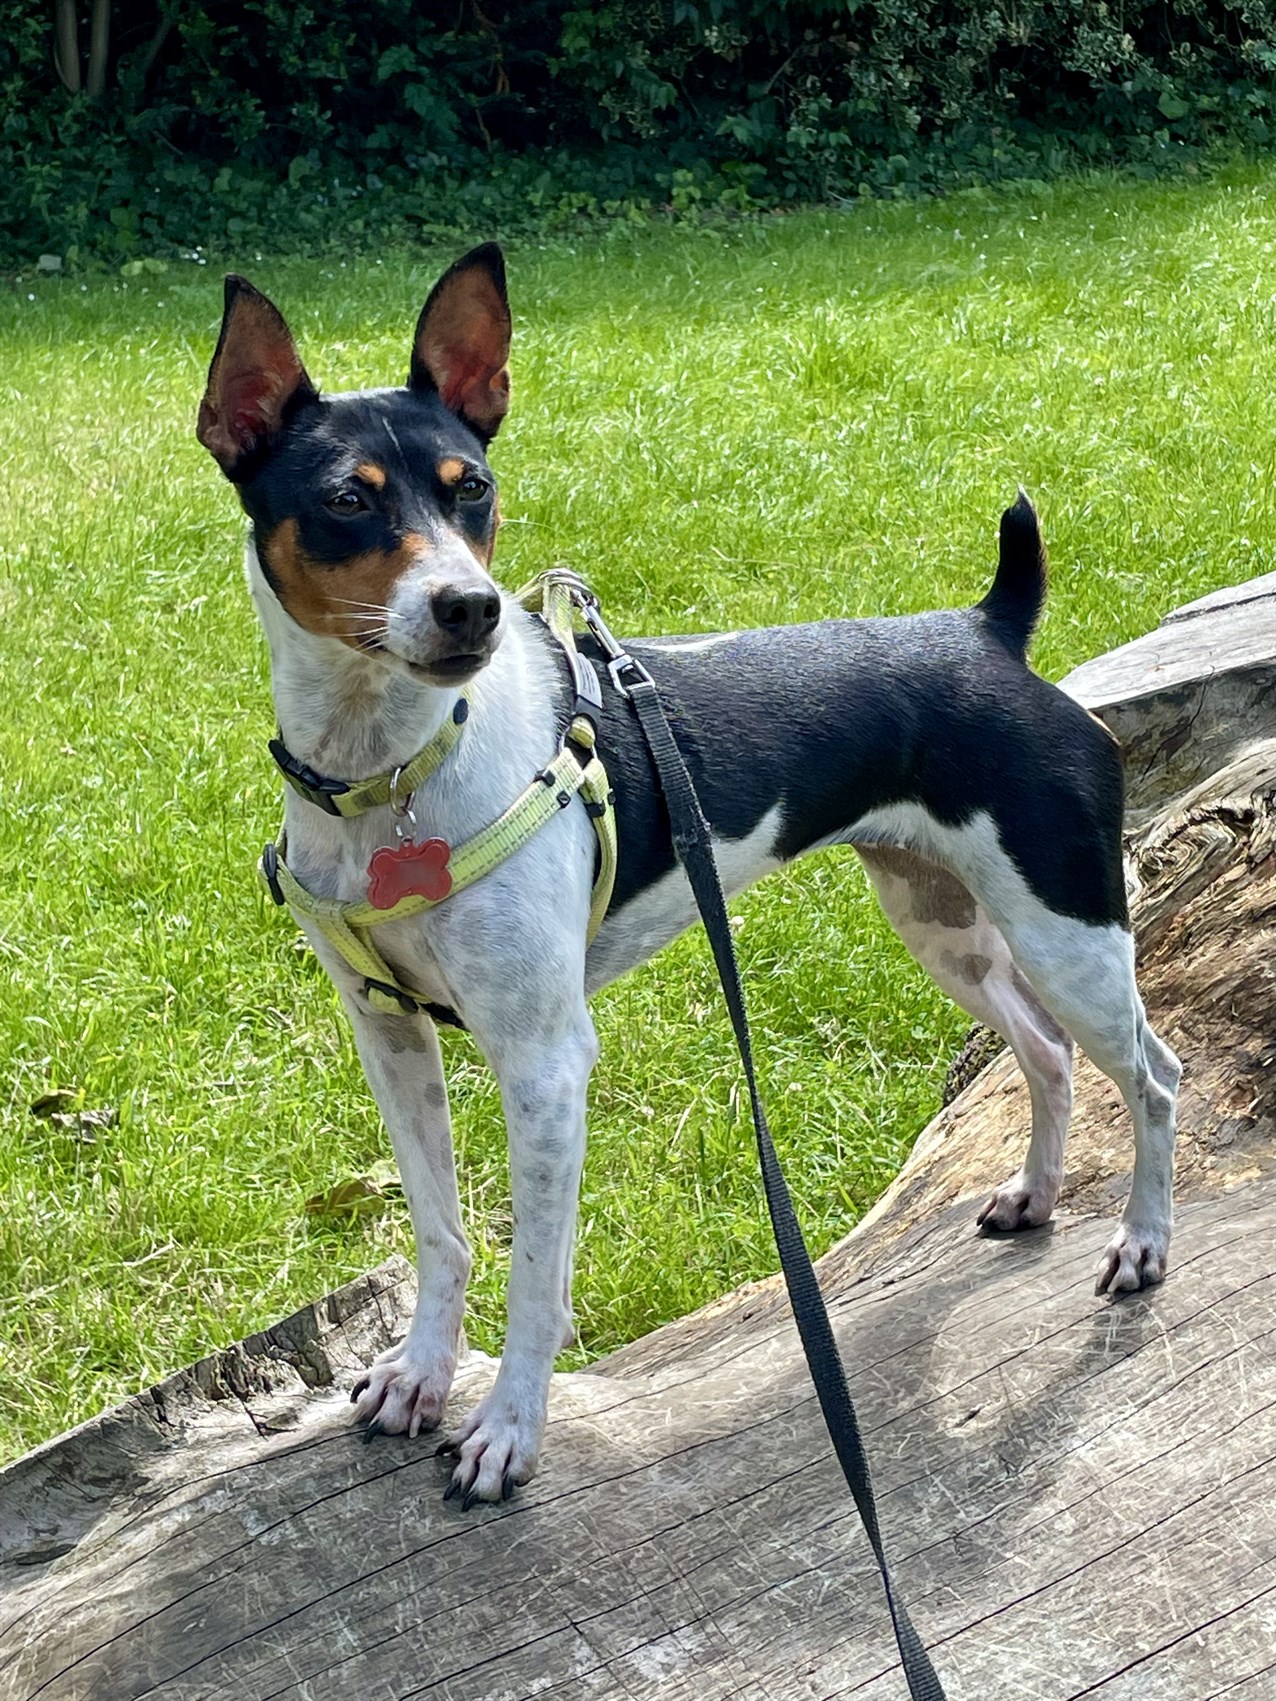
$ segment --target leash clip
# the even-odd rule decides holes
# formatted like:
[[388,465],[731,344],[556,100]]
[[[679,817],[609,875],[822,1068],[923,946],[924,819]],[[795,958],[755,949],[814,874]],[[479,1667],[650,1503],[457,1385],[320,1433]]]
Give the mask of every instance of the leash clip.
[[[589,592],[589,600],[581,602],[581,609],[585,622],[608,656],[607,670],[615,689],[623,696],[630,698],[632,685],[654,685],[654,681],[646,668],[628,654],[604,621],[596,598]],[[628,684],[621,678],[623,674],[633,675]]]
[[[608,672],[617,691],[627,698],[632,699],[634,688],[638,686],[649,686],[654,688],[654,681],[647,668],[623,651],[608,664]],[[627,685],[620,676],[623,672],[629,672],[634,676]]]

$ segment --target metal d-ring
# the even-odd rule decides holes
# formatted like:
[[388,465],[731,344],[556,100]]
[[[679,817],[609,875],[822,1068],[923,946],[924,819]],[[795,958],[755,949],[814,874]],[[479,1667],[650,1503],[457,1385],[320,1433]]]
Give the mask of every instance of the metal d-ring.
[[[400,841],[408,841],[414,839],[417,822],[412,806],[415,793],[410,793],[401,801],[398,794],[398,784],[404,768],[400,765],[394,769],[390,782],[389,805],[396,819],[394,825],[396,834]],[[406,833],[401,823],[405,817],[410,824],[410,829]]]

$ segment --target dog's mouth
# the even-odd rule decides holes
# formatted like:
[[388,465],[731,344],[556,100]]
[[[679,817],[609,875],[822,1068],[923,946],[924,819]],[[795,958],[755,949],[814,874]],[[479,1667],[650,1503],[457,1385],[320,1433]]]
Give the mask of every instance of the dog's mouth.
[[422,641],[413,639],[410,634],[387,632],[378,645],[378,660],[401,669],[420,683],[446,689],[463,684],[488,666],[500,646],[504,632],[504,621],[492,632],[457,635],[460,640],[450,642],[440,634],[432,633]]
[[463,652],[436,659],[427,664],[407,661],[406,666],[413,676],[431,684],[451,685],[461,683],[472,677],[491,661],[492,650],[481,652]]

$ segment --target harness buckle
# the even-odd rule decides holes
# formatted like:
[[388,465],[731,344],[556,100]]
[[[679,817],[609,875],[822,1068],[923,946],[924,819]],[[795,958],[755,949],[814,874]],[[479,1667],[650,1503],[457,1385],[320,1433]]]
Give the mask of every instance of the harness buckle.
[[419,1014],[423,1007],[416,999],[399,988],[366,976],[363,990],[370,1007],[381,1014],[393,1014],[397,1012],[407,1015]]
[[278,853],[276,845],[273,841],[268,841],[265,845],[260,862],[260,869],[275,904],[282,907],[286,901],[278,877]]
[[603,710],[603,700],[601,687],[597,672],[592,663],[587,657],[577,655],[571,658],[575,698],[572,717],[583,716],[592,721],[596,729]]

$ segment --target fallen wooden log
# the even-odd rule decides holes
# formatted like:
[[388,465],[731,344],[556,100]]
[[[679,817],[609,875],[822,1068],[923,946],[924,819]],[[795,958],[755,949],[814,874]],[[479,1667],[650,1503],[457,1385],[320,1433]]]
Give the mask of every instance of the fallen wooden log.
[[[1027,1091],[1008,1057],[996,1060],[925,1130],[902,1173],[868,1218],[820,1266],[873,1461],[884,1530],[899,1583],[953,1700],[1257,1701],[1276,1695],[1276,905],[1276,583],[1260,581],[1176,614],[1148,638],[1077,670],[1068,687],[1118,731],[1131,753],[1131,866],[1143,988],[1155,1024],[1185,1059],[1172,1274],[1163,1288],[1114,1303],[1094,1299],[1090,1276],[1129,1180],[1129,1121],[1109,1083],[1081,1062],[1062,1213],[1048,1228],[1004,1241],[974,1236],[974,1204],[1019,1163],[1028,1127]],[[361,1444],[344,1397],[362,1362],[403,1330],[411,1308],[411,1272],[400,1260],[37,1451],[0,1475],[0,1694],[8,1701],[424,1699],[448,1701],[670,1697],[672,1701],[886,1701],[904,1694],[876,1576],[822,1426],[784,1299],[773,1280],[742,1290],[581,1372],[556,1378],[542,1475],[507,1506],[462,1514],[439,1498],[448,1473],[426,1438]],[[456,1405],[468,1405],[492,1368],[477,1358],[458,1377]]]

